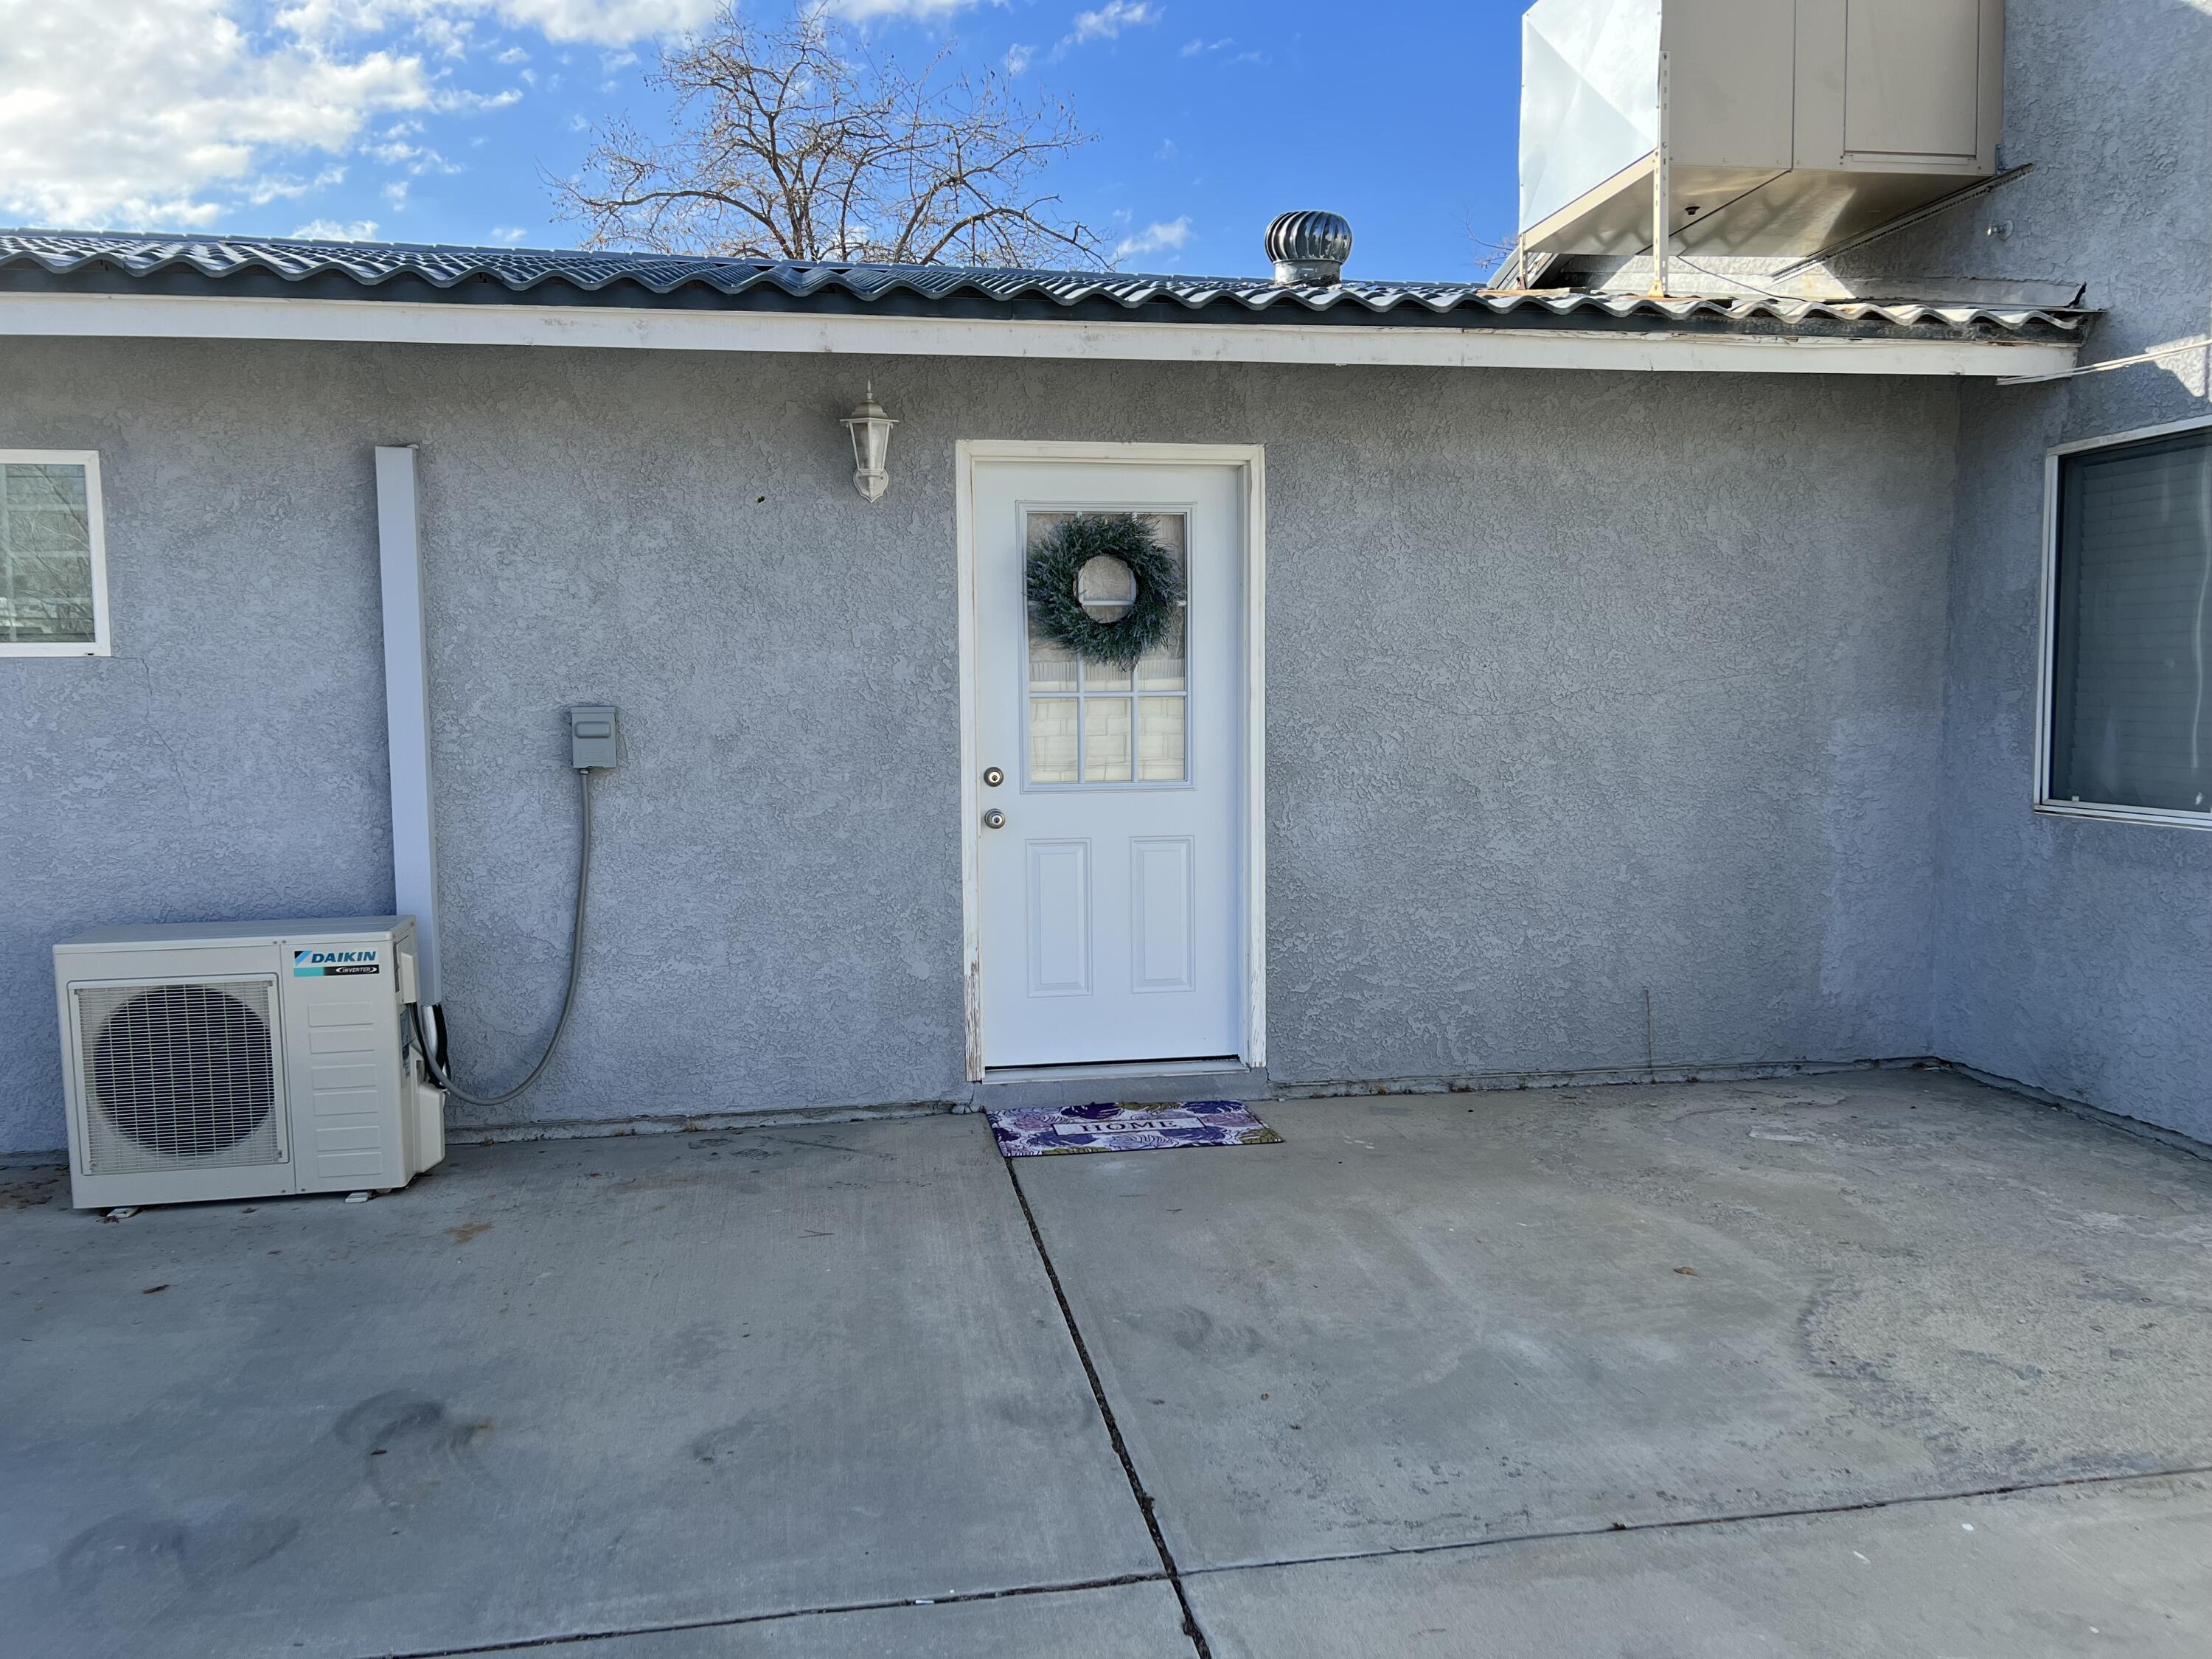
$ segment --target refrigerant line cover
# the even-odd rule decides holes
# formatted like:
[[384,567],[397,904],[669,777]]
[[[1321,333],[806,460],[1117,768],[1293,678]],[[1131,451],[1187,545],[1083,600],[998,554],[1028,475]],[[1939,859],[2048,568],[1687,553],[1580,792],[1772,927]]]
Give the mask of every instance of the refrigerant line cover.
[[416,447],[410,446],[379,446],[374,452],[392,817],[394,911],[416,917],[421,1003],[434,1008],[441,1000],[437,890],[428,715],[428,690]]

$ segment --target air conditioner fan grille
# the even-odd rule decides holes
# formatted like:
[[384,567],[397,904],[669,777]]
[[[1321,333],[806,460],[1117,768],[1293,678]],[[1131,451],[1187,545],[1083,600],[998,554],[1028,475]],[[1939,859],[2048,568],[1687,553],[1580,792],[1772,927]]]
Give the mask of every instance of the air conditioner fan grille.
[[76,988],[83,1070],[88,1174],[111,1174],[281,1163],[270,982],[242,980]]

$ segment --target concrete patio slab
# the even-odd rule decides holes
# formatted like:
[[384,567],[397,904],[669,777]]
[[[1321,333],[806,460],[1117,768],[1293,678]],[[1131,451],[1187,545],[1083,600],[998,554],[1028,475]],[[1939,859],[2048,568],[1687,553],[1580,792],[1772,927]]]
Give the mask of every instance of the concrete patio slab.
[[0,1171],[0,1616],[9,1651],[93,1656],[447,1655],[555,1645],[623,1659],[835,1655],[1179,1656],[1193,1650],[1052,1285],[1054,1275],[1216,1655],[1998,1653],[2198,1650],[2212,1595],[2212,1164],[1947,1076],[1892,1072],[1790,1083],[1267,1105],[1281,1146],[1020,1160],[1012,1167],[1050,1256],[1049,1273],[983,1122],[973,1117],[465,1149],[410,1191],[360,1206],[322,1198],[148,1211],[115,1225],[67,1211],[60,1171]]
[[116,1225],[37,1200],[19,1171],[0,1229],[0,1594],[10,1652],[64,1655],[343,1655],[410,1652],[1156,1572],[1159,1566],[1012,1194],[980,1120],[939,1120],[461,1150],[408,1191],[361,1206],[319,1198],[150,1210]]
[[1468,1550],[1199,1575],[1187,1583],[1215,1659],[1892,1659],[1905,1654],[1960,1659],[2052,1659],[2104,1652],[2132,1659],[2197,1659],[2212,1645],[2212,1486],[2191,1478],[1889,1508],[1878,1511],[1508,1544]]
[[1755,1515],[2097,1475],[2162,1473],[2212,1466],[2212,1164],[1948,1075],[1899,1070],[1803,1080],[1476,1097],[1274,1103],[1261,1113],[1287,1139],[1278,1147],[1025,1159],[1017,1171],[1170,1547],[1184,1570],[1543,1534]]
[[562,1659],[1188,1659],[1193,1649],[1182,1631],[1182,1614],[1174,1591],[1164,1581],[1071,1592],[1018,1595],[951,1604],[815,1614],[758,1623],[586,1641],[556,1650]]

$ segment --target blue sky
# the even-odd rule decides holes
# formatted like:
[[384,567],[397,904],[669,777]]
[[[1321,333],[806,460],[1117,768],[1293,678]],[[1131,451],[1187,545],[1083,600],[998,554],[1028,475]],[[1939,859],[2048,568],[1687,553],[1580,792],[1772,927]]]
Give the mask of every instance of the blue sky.
[[[0,223],[353,234],[392,240],[569,246],[580,233],[556,222],[542,173],[573,171],[588,147],[590,124],[627,111],[650,131],[661,112],[641,76],[662,35],[710,12],[713,0],[0,0]],[[1450,278],[1487,272],[1496,259],[1473,240],[1510,234],[1522,0],[1406,0],[1383,6],[1311,0],[831,0],[879,48],[915,66],[947,41],[962,65],[1020,65],[1023,87],[1065,96],[1099,142],[1054,167],[1048,179],[1076,214],[1108,231],[1128,269],[1231,273],[1263,269],[1260,235],[1272,214],[1293,206],[1334,209],[1355,224],[1355,276]]]

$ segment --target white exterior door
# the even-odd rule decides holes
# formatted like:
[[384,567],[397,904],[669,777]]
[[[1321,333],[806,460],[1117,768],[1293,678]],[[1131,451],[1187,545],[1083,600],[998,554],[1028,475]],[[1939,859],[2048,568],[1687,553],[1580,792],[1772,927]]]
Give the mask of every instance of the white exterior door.
[[[982,1063],[994,1067],[1232,1056],[1244,1048],[1243,908],[1244,470],[1235,465],[979,460],[975,468],[972,526],[976,614],[977,916]],[[1024,592],[1028,550],[1056,523],[1076,512],[1134,512],[1185,565],[1187,603],[1166,637],[1131,670],[1082,661],[1031,630]]]

